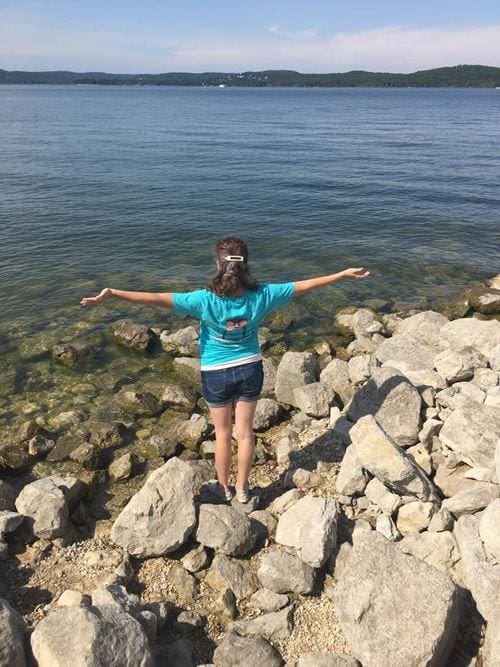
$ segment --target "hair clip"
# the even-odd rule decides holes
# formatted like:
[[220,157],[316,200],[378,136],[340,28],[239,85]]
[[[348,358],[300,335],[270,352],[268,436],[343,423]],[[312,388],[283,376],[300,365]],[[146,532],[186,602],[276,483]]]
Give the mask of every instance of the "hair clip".
[[231,262],[243,262],[245,261],[243,256],[239,255],[228,255],[224,257],[223,256],[224,261]]

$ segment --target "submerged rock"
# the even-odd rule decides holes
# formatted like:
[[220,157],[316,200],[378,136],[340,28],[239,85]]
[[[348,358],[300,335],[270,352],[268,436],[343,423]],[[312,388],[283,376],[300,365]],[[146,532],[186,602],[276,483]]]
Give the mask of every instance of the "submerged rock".
[[143,352],[149,348],[156,338],[154,332],[145,325],[142,325],[129,320],[123,320],[112,324],[109,330],[111,335],[117,343],[123,346]]
[[65,366],[72,367],[84,360],[90,353],[93,348],[89,345],[84,343],[75,342],[71,343],[62,343],[54,346],[52,352],[54,359]]

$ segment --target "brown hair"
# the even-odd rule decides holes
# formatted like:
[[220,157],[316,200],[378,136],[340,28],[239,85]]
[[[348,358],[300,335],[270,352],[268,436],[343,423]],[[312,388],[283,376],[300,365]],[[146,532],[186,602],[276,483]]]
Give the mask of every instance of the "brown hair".
[[[209,289],[219,296],[230,296],[241,288],[252,291],[258,289],[258,284],[251,275],[248,263],[248,250],[245,242],[236,237],[225,237],[217,241],[215,245],[215,258],[217,271],[210,284]],[[243,257],[243,261],[229,261],[224,258],[232,255]]]

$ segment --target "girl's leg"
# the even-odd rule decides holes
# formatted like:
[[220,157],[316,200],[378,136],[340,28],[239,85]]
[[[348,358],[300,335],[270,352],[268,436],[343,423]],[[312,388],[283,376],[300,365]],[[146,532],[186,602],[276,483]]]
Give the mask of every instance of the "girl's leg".
[[233,402],[221,407],[210,407],[210,412],[214,425],[216,438],[215,455],[215,464],[218,480],[221,485],[225,487],[229,486],[229,478],[232,452],[231,448],[232,430],[232,420]]
[[237,461],[237,480],[236,484],[237,490],[243,491],[247,484],[252,464],[254,459],[255,439],[253,429],[253,422],[257,401],[249,401],[239,400],[236,402],[235,415],[235,420],[238,444]]

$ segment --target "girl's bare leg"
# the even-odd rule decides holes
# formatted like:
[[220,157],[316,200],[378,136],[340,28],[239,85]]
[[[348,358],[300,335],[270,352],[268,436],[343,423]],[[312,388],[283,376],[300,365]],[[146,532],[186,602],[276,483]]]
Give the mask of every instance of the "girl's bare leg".
[[215,428],[216,441],[215,452],[215,466],[219,483],[225,487],[229,485],[229,481],[232,453],[231,447],[232,431],[232,419],[233,403],[220,407],[210,407],[210,412]]
[[237,490],[244,490],[247,483],[254,458],[255,444],[255,439],[253,429],[253,424],[257,401],[246,401],[240,400],[236,402],[235,413],[235,420],[238,444],[237,461],[237,480],[236,484]]

